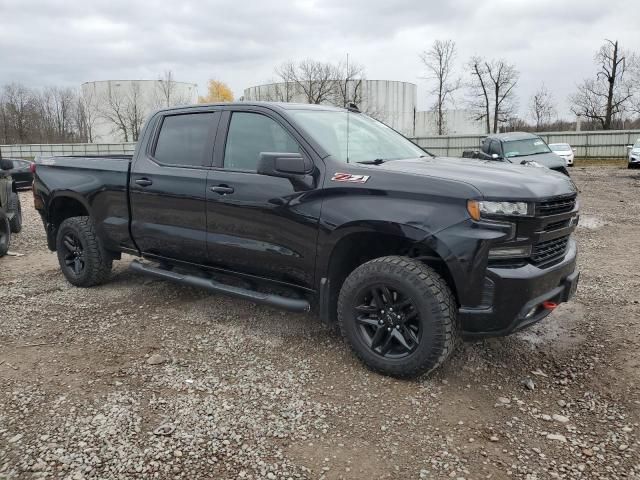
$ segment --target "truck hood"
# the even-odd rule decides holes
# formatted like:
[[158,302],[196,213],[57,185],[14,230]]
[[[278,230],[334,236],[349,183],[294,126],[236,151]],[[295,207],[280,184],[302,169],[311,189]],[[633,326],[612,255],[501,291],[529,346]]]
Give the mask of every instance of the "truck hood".
[[[514,164],[519,164],[523,161],[533,161],[548,168],[553,169],[561,168],[566,166],[564,159],[557,154],[552,152],[548,152],[550,153],[546,153],[528,156],[518,157],[511,157],[506,160]],[[572,152],[567,152],[568,154]]]
[[577,192],[575,185],[569,177],[563,174],[552,171],[547,168],[538,167],[486,160],[440,157],[428,158],[420,158],[389,161],[377,166],[371,166],[372,170],[377,169],[456,181],[465,183],[473,186],[486,198],[521,200],[531,200],[569,194]]

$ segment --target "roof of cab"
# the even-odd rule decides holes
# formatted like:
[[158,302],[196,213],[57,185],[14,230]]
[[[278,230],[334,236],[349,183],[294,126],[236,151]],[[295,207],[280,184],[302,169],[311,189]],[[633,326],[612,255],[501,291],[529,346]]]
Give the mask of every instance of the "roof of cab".
[[184,106],[179,106],[163,109],[164,110],[198,108],[210,106],[221,106],[232,107],[236,106],[240,107],[253,106],[261,106],[274,109],[291,110],[305,110],[328,111],[348,111],[347,109],[330,105],[318,104],[295,103],[281,102],[251,101],[243,101],[239,102],[225,102],[207,103]]

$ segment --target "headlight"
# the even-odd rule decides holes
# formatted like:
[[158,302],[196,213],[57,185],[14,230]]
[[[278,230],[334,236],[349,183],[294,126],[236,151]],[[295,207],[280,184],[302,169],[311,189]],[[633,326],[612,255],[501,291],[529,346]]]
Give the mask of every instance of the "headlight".
[[499,215],[504,216],[525,216],[530,215],[531,208],[529,203],[525,202],[509,202],[487,201],[481,201],[469,200],[467,203],[467,209],[471,217],[475,220],[479,220],[481,216],[495,216]]

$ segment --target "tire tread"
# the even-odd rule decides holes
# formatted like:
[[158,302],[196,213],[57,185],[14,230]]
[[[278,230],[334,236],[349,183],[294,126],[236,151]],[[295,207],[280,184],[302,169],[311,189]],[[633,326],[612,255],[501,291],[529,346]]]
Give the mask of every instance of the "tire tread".
[[[455,299],[446,281],[430,267],[419,261],[408,257],[396,256],[387,256],[374,259],[359,266],[348,276],[343,285],[338,300],[338,322],[343,338],[350,344],[357,357],[371,369],[378,372],[402,378],[409,378],[430,373],[442,365],[454,351],[459,343],[460,336],[457,323],[456,304]],[[440,332],[431,332],[437,336],[436,344],[440,347],[432,349],[426,356],[411,358],[400,367],[395,365],[382,367],[368,361],[354,346],[348,335],[344,323],[347,319],[346,311],[349,307],[345,304],[348,291],[354,288],[375,271],[381,272],[385,271],[402,277],[410,281],[416,280],[415,284],[425,297],[432,296],[435,300],[435,307],[432,313],[437,315],[440,328]]]
[[[64,227],[69,226],[74,229],[83,236],[86,243],[85,250],[85,257],[90,260],[94,268],[89,268],[87,276],[82,279],[74,278],[65,275],[69,282],[80,287],[90,287],[99,285],[104,283],[109,279],[112,268],[112,259],[108,253],[104,248],[95,230],[95,226],[93,220],[89,216],[71,217],[64,220],[59,227],[59,233]],[[62,269],[62,260],[60,260],[61,267]]]

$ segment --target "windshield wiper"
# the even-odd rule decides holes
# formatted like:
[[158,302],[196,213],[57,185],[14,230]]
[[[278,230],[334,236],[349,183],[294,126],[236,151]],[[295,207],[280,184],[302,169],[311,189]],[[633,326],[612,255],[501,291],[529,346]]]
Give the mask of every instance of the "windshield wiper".
[[373,160],[367,160],[355,162],[361,164],[366,164],[379,165],[387,161],[381,158],[378,158]]

